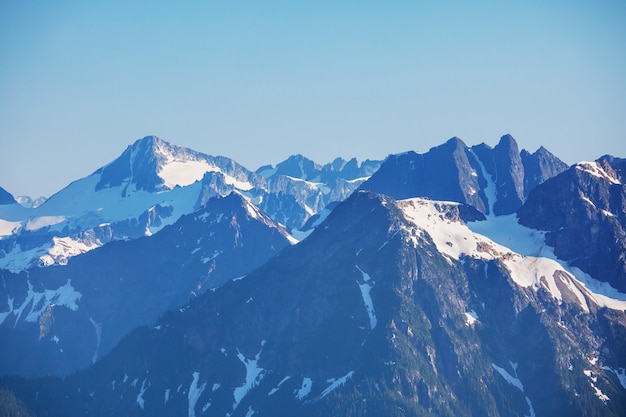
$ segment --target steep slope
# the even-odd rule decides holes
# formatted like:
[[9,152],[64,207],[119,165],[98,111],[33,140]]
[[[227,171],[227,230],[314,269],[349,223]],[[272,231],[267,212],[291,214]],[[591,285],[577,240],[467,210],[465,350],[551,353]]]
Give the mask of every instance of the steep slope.
[[518,211],[521,223],[530,227],[546,231],[546,242],[553,247],[556,255],[576,266],[601,281],[607,282],[622,292],[626,292],[626,188],[609,161],[617,161],[615,167],[619,167],[619,158],[605,157],[595,162],[580,162],[561,174],[545,182],[530,193],[527,201]]
[[378,171],[359,188],[386,194],[399,199],[415,197],[426,197],[437,200],[455,201],[471,205],[484,214],[511,214],[521,206],[530,190],[544,180],[565,170],[568,166],[543,148],[531,154],[523,150],[519,151],[516,141],[509,135],[504,135],[494,149],[484,144],[468,147],[459,138],[452,138],[443,145],[430,149],[427,153],[419,154],[412,152],[389,156]]
[[[483,218],[474,208],[420,199],[400,201],[367,192],[358,192],[337,207],[305,241],[286,249],[258,269],[192,301],[189,307],[166,314],[155,326],[137,330],[93,368],[64,379],[2,380],[35,410],[50,415],[186,415],[272,416],[276,415],[325,416],[490,416],[623,415],[626,410],[626,393],[618,378],[624,374],[625,302],[594,293],[564,265],[548,257],[522,255],[467,227],[465,221]],[[503,231],[489,222],[506,217],[492,217],[471,227]],[[533,239],[535,231],[525,229],[512,240]]]
[[[25,207],[14,204],[0,204],[0,268],[17,273],[36,266],[66,265],[71,258],[114,241],[133,239],[153,234],[206,203],[210,198],[239,192],[277,221],[292,229],[299,229],[311,217],[333,202],[342,201],[351,193],[381,164],[376,161],[366,161],[359,166],[355,159],[348,161],[337,159],[331,164],[320,166],[300,156],[291,157],[275,169],[263,170],[261,175],[250,171],[229,158],[208,155],[168,143],[154,136],[147,136],[130,145],[117,159],[86,177],[74,182],[45,201],[34,202],[22,198]],[[306,168],[292,173],[294,164]],[[287,176],[283,172],[290,172],[297,176]]]
[[170,144],[156,137],[149,136],[137,141],[126,149],[119,158],[89,176],[74,182],[35,208],[19,210],[0,209],[0,218],[17,226],[4,232],[0,240],[0,268],[18,272],[33,266],[64,265],[72,257],[117,240],[132,239],[155,233],[184,215],[192,212],[200,206],[199,198],[202,188],[200,181],[207,172],[218,172],[231,187],[225,195],[234,190],[245,191],[253,187],[251,182],[264,180],[227,158],[210,156]]
[[168,309],[180,307],[196,296],[258,266],[290,243],[291,238],[284,229],[236,193],[226,197],[210,199],[205,206],[179,220],[156,235],[129,241],[115,242],[93,251],[76,257],[64,268],[39,268],[19,274],[0,270],[0,338],[3,342],[0,347],[0,375],[15,374],[30,376],[50,374],[63,375],[85,367],[113,348],[123,336],[138,326],[153,323]]
[[547,150],[542,145],[538,150],[531,154],[527,150],[522,150],[520,154],[524,170],[524,199],[526,199],[531,191],[540,184],[566,170],[569,166],[563,162]]
[[412,151],[398,155],[390,155],[376,173],[359,188],[369,190],[392,196],[397,199],[424,196],[437,200],[446,200],[463,202],[476,208],[483,213],[488,213],[487,199],[482,190],[487,186],[486,181],[479,175],[480,167],[463,141],[457,138],[452,138],[442,145],[433,148],[424,154],[418,154]]
[[0,205],[13,204],[17,203],[16,202],[15,198],[7,191],[4,188],[0,187]]

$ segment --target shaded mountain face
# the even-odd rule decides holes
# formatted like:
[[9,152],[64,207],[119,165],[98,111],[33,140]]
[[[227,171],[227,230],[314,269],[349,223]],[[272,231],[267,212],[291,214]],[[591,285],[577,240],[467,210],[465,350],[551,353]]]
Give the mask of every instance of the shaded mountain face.
[[426,197],[438,200],[461,202],[472,206],[483,213],[500,215],[513,213],[521,206],[530,190],[543,181],[565,170],[568,166],[543,148],[530,155],[527,151],[520,152],[516,142],[511,135],[504,135],[494,149],[484,144],[468,147],[459,138],[452,138],[443,145],[430,149],[427,153],[419,154],[412,152],[388,157],[379,170],[359,188],[382,193],[401,199],[415,197]]
[[546,242],[553,247],[556,255],[560,258],[580,268],[598,280],[606,282],[622,292],[626,292],[626,192],[626,187],[621,181],[622,176],[617,173],[623,166],[623,160],[610,157],[605,157],[594,162],[582,162],[573,166],[566,171],[542,184],[530,193],[527,201],[518,211],[520,223],[538,229],[547,231]]
[[13,204],[17,203],[16,202],[16,201],[12,195],[0,186],[0,205]]
[[512,215],[465,223],[482,217],[477,210],[458,204],[419,199],[400,201],[368,192],[357,192],[337,207],[304,242],[286,248],[261,267],[193,300],[187,307],[167,313],[155,326],[140,328],[129,335],[110,354],[90,368],[62,380],[51,378],[34,381],[3,379],[33,410],[46,415],[207,415],[394,416],[415,415],[450,416],[594,415],[617,416],[626,413],[626,392],[618,377],[624,376],[625,302],[592,292],[574,271],[554,260],[514,251],[486,237],[503,231],[501,222],[509,222],[509,238],[523,251],[546,253],[540,233],[517,224]]
[[253,269],[290,244],[290,237],[284,228],[278,225],[239,195],[233,193],[225,198],[212,198],[200,209],[180,219],[154,236],[128,241],[115,242],[75,258],[64,268],[39,268],[19,274],[0,270],[0,312],[0,375],[18,374],[25,376],[64,375],[87,366],[108,352],[128,333],[139,326],[153,323],[169,309],[178,308],[197,296]]

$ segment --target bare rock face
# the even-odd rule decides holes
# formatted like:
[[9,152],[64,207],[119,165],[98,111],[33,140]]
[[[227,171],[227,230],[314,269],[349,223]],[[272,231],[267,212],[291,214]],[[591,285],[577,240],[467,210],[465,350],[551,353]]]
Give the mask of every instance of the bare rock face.
[[[568,166],[542,147],[532,155],[524,150],[520,152],[514,138],[509,135],[504,135],[494,149],[484,144],[468,147],[459,138],[452,138],[444,144],[433,148],[423,155],[412,152],[389,156],[378,171],[359,188],[386,194],[398,199],[417,197],[426,197],[436,200],[453,201],[463,203],[473,207],[484,214],[491,214],[501,215],[514,213],[524,202],[529,191],[542,182],[566,169]],[[495,187],[493,201],[489,201],[488,190],[491,184]],[[493,205],[493,213],[490,213],[490,204]]]
[[618,158],[605,157],[594,162],[583,162],[573,166],[561,174],[545,182],[530,193],[527,201],[518,211],[521,224],[538,229],[548,231],[545,242],[555,248],[555,254],[560,258],[580,268],[598,280],[607,282],[620,291],[626,292],[626,186],[620,181],[620,177],[610,162],[614,163],[618,171],[623,169]]

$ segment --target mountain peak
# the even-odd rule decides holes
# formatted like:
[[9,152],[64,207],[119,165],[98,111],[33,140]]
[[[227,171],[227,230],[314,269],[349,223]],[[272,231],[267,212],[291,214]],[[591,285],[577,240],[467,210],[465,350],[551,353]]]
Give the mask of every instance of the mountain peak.
[[513,136],[509,134],[504,134],[500,139],[500,143],[504,145],[507,144],[505,145],[513,146],[513,145],[517,147],[517,143]]
[[459,149],[464,149],[467,147],[465,143],[459,138],[455,136],[451,138],[447,141],[442,146],[447,148],[451,148],[453,147]]
[[0,205],[11,204],[12,204],[16,203],[16,201],[12,194],[11,194],[7,191],[1,187],[0,188]]
[[155,136],[147,136],[136,141],[131,145],[114,161],[97,171],[101,176],[95,190],[119,186],[124,186],[123,194],[127,196],[129,192],[140,190],[151,192],[171,189],[177,186],[185,186],[201,179],[206,172],[219,170],[215,167],[214,158],[184,147],[173,145]]

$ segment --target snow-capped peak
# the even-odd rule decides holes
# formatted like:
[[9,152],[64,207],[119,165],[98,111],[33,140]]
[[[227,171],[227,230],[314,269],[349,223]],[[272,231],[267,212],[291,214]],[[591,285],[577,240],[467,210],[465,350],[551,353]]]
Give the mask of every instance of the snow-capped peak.
[[601,164],[596,161],[593,162],[583,161],[575,165],[576,169],[587,173],[593,176],[604,179],[614,184],[621,184],[617,177],[609,173],[603,168]]
[[[569,299],[578,303],[584,311],[589,311],[588,301],[592,301],[598,305],[620,310],[626,309],[626,296],[608,285],[593,278],[579,269],[571,266],[556,257],[553,249],[545,244],[544,233],[521,225],[517,221],[516,215],[490,216],[484,221],[477,221],[466,224],[462,221],[453,219],[446,215],[446,210],[459,203],[438,202],[420,198],[413,198],[397,202],[407,220],[416,226],[419,233],[426,232],[431,238],[439,251],[450,259],[460,260],[464,255],[487,261],[497,259],[501,260],[509,271],[513,280],[521,287],[543,288],[559,301]],[[411,239],[417,239],[414,233],[410,233]]]

